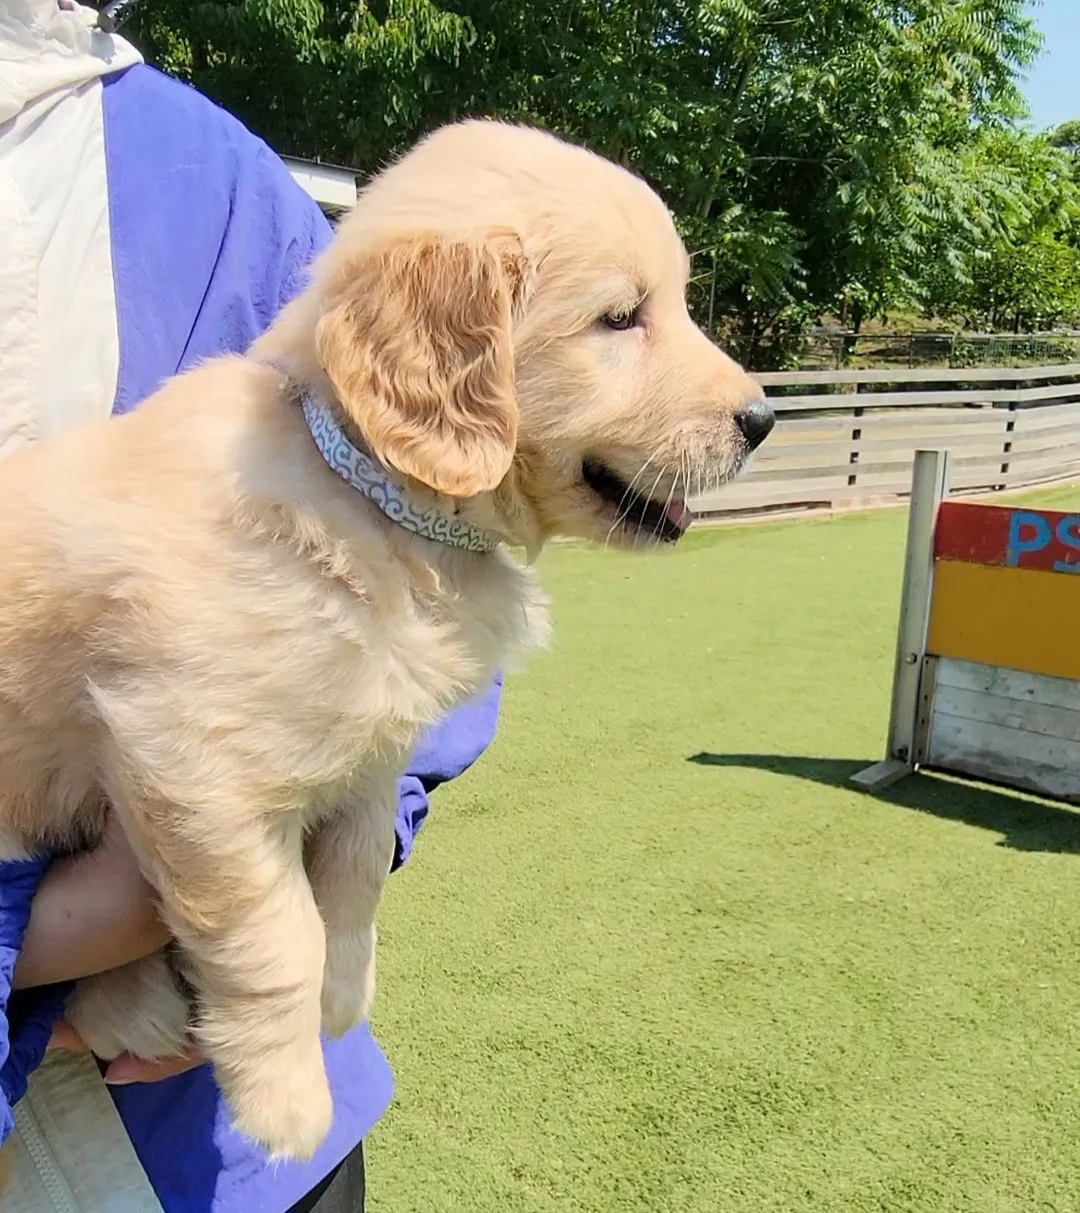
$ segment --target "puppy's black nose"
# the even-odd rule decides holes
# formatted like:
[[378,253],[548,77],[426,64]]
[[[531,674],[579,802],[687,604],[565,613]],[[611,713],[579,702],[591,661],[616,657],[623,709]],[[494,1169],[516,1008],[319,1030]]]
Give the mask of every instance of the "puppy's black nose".
[[734,414],[734,420],[751,450],[756,449],[768,436],[775,424],[775,413],[763,396],[754,399]]

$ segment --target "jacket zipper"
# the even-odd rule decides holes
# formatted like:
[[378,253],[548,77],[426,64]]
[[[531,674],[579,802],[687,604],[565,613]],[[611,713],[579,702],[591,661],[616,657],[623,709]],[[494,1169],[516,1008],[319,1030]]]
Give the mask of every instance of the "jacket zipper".
[[74,1194],[58,1167],[56,1160],[35,1115],[28,1096],[18,1103],[14,1110],[14,1117],[19,1135],[34,1164],[55,1213],[80,1213]]

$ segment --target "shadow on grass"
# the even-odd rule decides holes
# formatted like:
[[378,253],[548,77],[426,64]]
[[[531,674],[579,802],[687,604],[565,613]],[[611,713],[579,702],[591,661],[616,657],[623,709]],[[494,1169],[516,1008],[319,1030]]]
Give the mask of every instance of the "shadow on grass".
[[[874,795],[874,799],[1003,834],[1000,845],[1022,851],[1080,854],[1080,812],[1008,790],[999,790],[920,772]],[[848,781],[852,775],[871,764],[866,760],[762,754],[724,754],[704,752],[692,756],[687,760],[698,765],[762,770],[853,791]]]

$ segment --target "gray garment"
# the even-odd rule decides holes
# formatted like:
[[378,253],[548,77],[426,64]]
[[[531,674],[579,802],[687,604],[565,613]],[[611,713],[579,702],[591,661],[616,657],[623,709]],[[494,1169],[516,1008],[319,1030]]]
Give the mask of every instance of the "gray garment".
[[[0,1201],[0,1213],[162,1213],[162,1208],[142,1168],[92,1056],[54,1049],[46,1054],[41,1066],[31,1075],[27,1094],[15,1107],[15,1130],[3,1151],[9,1171]],[[323,1191],[300,1200],[288,1213],[364,1213],[365,1178],[362,1143],[350,1152]]]
[[143,1170],[93,1058],[88,1054],[52,1049],[30,1077],[28,1091],[14,1109],[15,1130],[3,1149],[10,1171],[0,1199],[1,1213],[162,1213],[161,1206]]

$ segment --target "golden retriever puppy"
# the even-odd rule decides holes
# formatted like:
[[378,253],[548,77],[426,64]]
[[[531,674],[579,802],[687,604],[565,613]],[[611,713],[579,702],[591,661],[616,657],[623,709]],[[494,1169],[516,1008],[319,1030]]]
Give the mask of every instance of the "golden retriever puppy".
[[545,605],[531,571],[509,553],[512,545],[534,553],[554,534],[633,546],[678,539],[690,521],[684,499],[733,477],[773,422],[757,386],[692,324],[684,302],[688,260],[666,208],[642,181],[592,154],[534,130],[476,121],[443,129],[373,181],[314,270],[312,283],[245,357],[222,357],[168,383],[135,414],[70,432],[14,455],[0,468],[0,853],[8,857],[94,839],[108,803],[119,814],[177,942],[182,984],[164,954],[81,983],[68,1009],[75,1025],[99,1055],[172,1053],[191,1032],[210,1058],[240,1128],[280,1157],[309,1157],[326,1135],[333,1115],[319,1032],[342,1034],[367,1017],[373,991],[376,904],[392,858],[396,783],[416,737],[546,635]]

